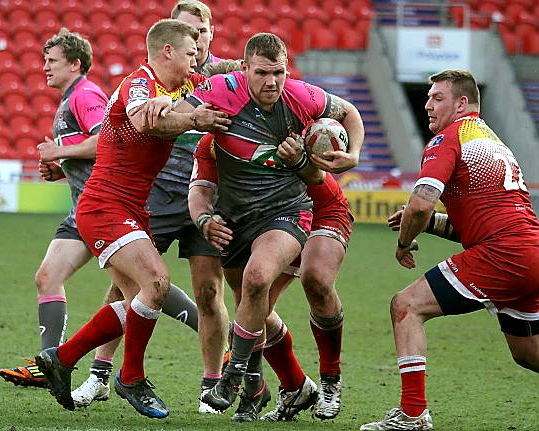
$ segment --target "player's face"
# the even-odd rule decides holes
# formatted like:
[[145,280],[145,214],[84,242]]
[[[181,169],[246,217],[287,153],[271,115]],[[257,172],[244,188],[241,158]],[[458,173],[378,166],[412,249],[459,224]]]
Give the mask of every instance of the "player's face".
[[181,45],[174,49],[172,55],[174,67],[174,74],[177,80],[174,84],[174,88],[180,86],[186,83],[190,76],[194,73],[196,65],[196,52],[197,54],[196,42],[190,37],[186,37]]
[[187,23],[198,29],[200,35],[197,44],[198,51],[196,57],[198,67],[202,66],[208,57],[210,44],[213,38],[213,34],[214,26],[210,24],[209,20],[203,20],[199,17],[185,11],[181,11],[177,18],[178,21],[182,21]]
[[74,79],[74,72],[76,72],[78,67],[76,63],[72,64],[68,62],[63,53],[62,49],[58,46],[52,46],[44,56],[44,65],[42,69],[45,72],[47,85],[53,88],[57,88],[63,91],[66,90]]
[[440,81],[432,84],[432,85],[428,93],[428,99],[425,106],[429,119],[429,129],[435,134],[439,133],[442,130],[457,119],[462,112],[461,107],[462,107],[460,99],[453,96],[452,91],[452,83],[448,81]]
[[243,68],[247,78],[249,93],[254,102],[258,104],[263,109],[270,112],[281,95],[287,75],[287,58],[283,55],[276,62],[262,56],[254,55],[248,61],[244,63]]

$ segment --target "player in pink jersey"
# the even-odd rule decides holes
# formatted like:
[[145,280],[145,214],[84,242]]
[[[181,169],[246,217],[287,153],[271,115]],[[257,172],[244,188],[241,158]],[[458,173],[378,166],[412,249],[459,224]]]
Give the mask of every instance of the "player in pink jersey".
[[[278,295],[293,281],[294,275],[300,277],[311,309],[311,328],[318,347],[320,358],[321,391],[318,397],[316,385],[303,371],[294,354],[291,334],[276,312],[272,312],[266,320],[267,341],[264,347],[264,356],[279,377],[280,387],[276,407],[260,418],[266,421],[290,421],[301,411],[316,403],[313,414],[320,419],[333,419],[341,409],[340,359],[343,315],[342,305],[335,289],[335,280],[343,259],[353,227],[353,219],[345,197],[333,176],[327,174],[324,183],[319,185],[308,185],[307,192],[313,201],[313,216],[312,229],[301,255],[272,285],[272,295]],[[196,165],[191,182],[192,201],[196,199],[194,194],[201,193],[207,202],[213,202],[211,191],[215,189],[218,180],[215,162],[215,154],[212,150],[212,138],[209,133],[200,141],[195,155]],[[203,225],[204,234],[208,237],[212,234],[211,229],[220,227],[211,221]],[[231,286],[236,294],[241,292],[241,286]]]
[[170,113],[149,124],[139,108],[150,98],[160,96],[175,101],[190,91],[204,78],[194,72],[198,32],[193,26],[170,19],[159,21],[151,27],[147,35],[148,61],[143,63],[139,69],[125,78],[110,99],[99,137],[96,163],[79,202],[76,216],[82,237],[98,260],[100,268],[106,268],[115,284],[120,288],[125,299],[105,306],[64,345],[43,350],[36,358],[36,362],[51,384],[51,392],[63,407],[71,410],[75,408],[70,390],[72,369],[79,359],[93,349],[120,336],[125,333],[124,362],[115,379],[115,390],[119,396],[128,400],[138,412],[149,417],[162,418],[168,415],[168,408],[155,394],[145,375],[143,362],[145,350],[154,328],[170,284],[168,271],[151,238],[149,227],[149,215],[145,209],[146,200],[156,176],[168,159],[175,136],[166,132],[166,125],[172,120],[180,133],[195,128],[203,131],[218,127],[225,128],[228,121],[225,115],[209,109],[204,105],[190,114]]
[[[460,242],[465,250],[440,263],[392,298],[391,311],[398,366],[401,377],[401,407],[391,409],[382,420],[362,425],[360,430],[431,430],[433,426],[425,395],[426,338],[423,326],[426,321],[439,316],[465,314],[485,308],[496,316],[516,364],[539,373],[539,224],[518,164],[513,154],[479,116],[480,100],[479,90],[473,77],[468,71],[446,70],[430,77],[431,86],[425,107],[429,118],[429,128],[435,135],[427,144],[424,150],[420,174],[405,209],[389,218],[389,226],[399,230],[396,259],[405,268],[415,268],[415,262],[409,245],[423,231]],[[439,198],[444,203],[448,214],[435,213],[434,208]]]
[[[60,224],[35,275],[35,283],[37,287],[39,326],[41,338],[41,349],[59,345],[63,341],[67,319],[67,300],[64,285],[71,276],[91,259],[92,255],[78,232],[75,217],[77,203],[93,167],[98,135],[107,102],[107,97],[100,88],[86,77],[92,65],[92,49],[90,43],[78,34],[63,28],[43,45],[44,64],[43,69],[49,87],[57,89],[63,94],[52,125],[52,140],[48,136],[37,146],[40,157],[39,170],[44,180],[55,181],[66,178],[69,185],[73,205],[69,213]],[[38,369],[33,360],[27,360],[29,364],[15,368],[0,369],[0,376],[16,385],[46,387],[47,383],[42,373]]]

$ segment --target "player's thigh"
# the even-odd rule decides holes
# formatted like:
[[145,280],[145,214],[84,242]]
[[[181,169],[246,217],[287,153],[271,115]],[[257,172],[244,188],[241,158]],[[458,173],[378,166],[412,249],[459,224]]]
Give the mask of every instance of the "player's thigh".
[[162,282],[168,285],[169,281],[169,272],[162,258],[149,238],[139,238],[124,245],[117,250],[109,259],[109,263],[113,268],[136,282],[140,288],[145,288],[151,286],[155,286],[155,282]]
[[282,273],[292,261],[301,251],[301,246],[298,240],[289,233],[283,230],[276,229],[265,232],[255,239],[252,245],[251,255],[244,271],[244,278],[247,277],[253,282],[257,284],[267,284],[268,286]]
[[224,275],[226,280],[232,291],[234,299],[236,305],[238,305],[241,299],[241,290],[242,286],[243,276],[244,267],[235,267],[233,268],[224,268]]
[[504,334],[508,346],[511,353],[516,362],[527,368],[533,369],[534,371],[539,372],[539,334],[527,336],[517,336],[506,333]]
[[62,284],[91,259],[92,255],[90,251],[83,241],[72,239],[63,239],[55,238],[50,243],[45,256],[37,272],[36,277],[39,281],[54,284]]
[[301,264],[300,269],[302,281],[311,279],[315,280],[317,284],[321,284],[325,286],[332,286],[336,278],[342,264],[345,254],[345,250],[341,242],[335,239],[325,236],[315,236],[309,238],[301,254]]

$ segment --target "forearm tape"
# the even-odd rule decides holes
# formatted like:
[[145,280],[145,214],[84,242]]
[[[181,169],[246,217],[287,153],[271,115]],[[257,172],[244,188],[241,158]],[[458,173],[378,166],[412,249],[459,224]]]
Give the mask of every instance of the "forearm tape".
[[460,242],[460,239],[457,233],[454,229],[447,215],[448,214],[440,213],[433,211],[432,215],[426,228],[425,227],[425,232],[456,242]]

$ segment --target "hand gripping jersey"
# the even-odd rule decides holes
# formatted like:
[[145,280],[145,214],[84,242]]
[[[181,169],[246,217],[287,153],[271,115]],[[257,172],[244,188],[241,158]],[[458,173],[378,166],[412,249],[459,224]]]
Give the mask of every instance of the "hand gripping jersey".
[[215,132],[215,150],[219,181],[219,190],[216,208],[227,218],[236,222],[241,219],[259,219],[278,212],[283,208],[295,206],[301,209],[310,209],[310,200],[305,191],[306,186],[296,173],[290,170],[276,154],[277,146],[293,133],[300,134],[306,124],[315,119],[328,114],[329,109],[328,96],[323,90],[302,81],[287,79],[281,96],[271,113],[264,111],[250,99],[245,75],[241,72],[233,72],[229,74],[213,76],[197,88],[186,100],[195,107],[204,102],[210,103],[217,109],[227,113],[232,122],[227,132]]
[[168,91],[148,64],[143,62],[140,68],[126,77],[111,96],[99,138],[97,150],[97,160],[92,174],[87,184],[85,193],[96,198],[120,203],[125,206],[138,210],[143,208],[156,176],[165,164],[170,154],[173,142],[138,132],[129,119],[127,114],[131,109],[144,103],[150,98],[167,94],[174,101],[182,99],[194,89],[205,78],[196,73],[182,87]]
[[[103,91],[94,83],[88,80],[84,75],[75,80],[63,95],[55,116],[52,129],[54,142],[59,146],[66,146],[78,144],[99,132],[107,104],[107,98]],[[62,159],[61,166],[70,187],[73,206],[70,211],[70,215],[64,221],[71,227],[76,227],[74,215],[78,199],[91,173],[94,161],[90,159]]]
[[464,248],[468,248],[484,241],[499,241],[520,243],[525,236],[537,237],[539,233],[539,224],[532,207],[531,201],[518,164],[512,153],[476,113],[472,113],[457,120],[431,139],[424,149],[420,174],[416,185],[425,184],[431,185],[442,192],[441,199],[445,206],[450,220],[460,237]]

